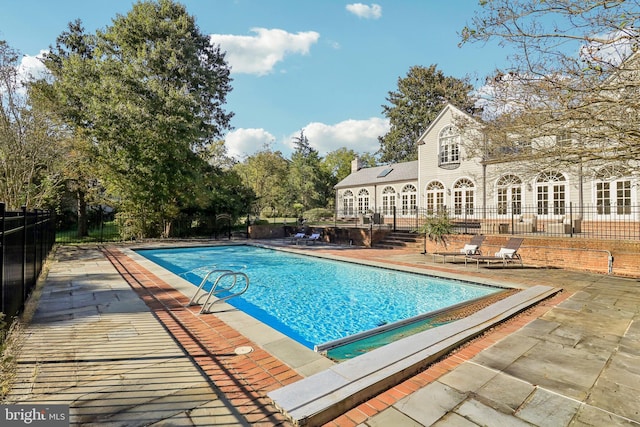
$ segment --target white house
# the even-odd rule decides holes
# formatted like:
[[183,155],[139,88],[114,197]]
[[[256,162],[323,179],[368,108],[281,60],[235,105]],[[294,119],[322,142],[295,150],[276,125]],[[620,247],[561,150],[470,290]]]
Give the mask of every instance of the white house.
[[418,202],[418,173],[419,161],[414,161],[369,168],[362,168],[360,161],[356,158],[352,163],[351,174],[336,185],[336,206],[340,216],[347,217],[365,214],[371,211],[375,211],[384,215],[391,215],[395,206],[401,215],[409,215],[412,208],[414,213]]
[[[418,139],[418,161],[362,169],[356,158],[352,165],[352,173],[335,186],[338,217],[349,217],[373,211],[388,217],[395,210],[397,217],[413,217],[417,212],[434,213],[446,207],[453,218],[482,221],[488,218],[497,224],[510,222],[516,232],[514,218],[521,223],[527,216],[535,218],[532,225],[521,229],[525,231],[551,230],[558,226],[565,233],[568,226],[573,226],[576,233],[580,231],[580,220],[603,221],[638,221],[638,198],[638,170],[624,170],[608,165],[594,168],[578,166],[539,170],[540,164],[513,161],[484,159],[465,152],[465,143],[474,130],[465,130],[467,137],[458,128],[459,118],[473,119],[449,103]],[[562,144],[571,140],[571,133],[566,133],[521,146],[523,150],[539,149],[547,143]],[[570,216],[574,222],[569,224]]]

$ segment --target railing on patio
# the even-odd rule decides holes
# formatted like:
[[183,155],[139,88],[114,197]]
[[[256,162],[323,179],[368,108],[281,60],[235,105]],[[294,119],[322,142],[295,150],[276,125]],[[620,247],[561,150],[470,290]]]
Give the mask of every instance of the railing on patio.
[[[640,206],[609,207],[603,206],[579,206],[569,203],[562,206],[527,206],[523,205],[475,207],[441,207],[438,212],[445,212],[454,224],[454,232],[468,234],[504,234],[556,236],[578,238],[640,240]],[[282,222],[281,226],[301,230],[308,227],[360,228],[417,231],[434,212],[420,208],[396,208],[392,206],[384,208],[373,208],[363,212],[337,210],[333,217],[297,222]],[[146,222],[142,217],[98,213],[90,217],[88,235],[80,237],[77,232],[77,225],[67,218],[64,229],[57,229],[56,243],[126,241],[139,239],[138,232]],[[203,238],[226,239],[240,236],[247,238],[248,229],[245,221],[234,222],[229,215],[194,214],[182,216],[172,224],[170,238]]]
[[45,260],[53,246],[55,235],[55,226],[51,212],[39,210],[28,211],[24,208],[18,211],[6,211],[4,203],[0,203],[0,311],[6,315],[5,321],[17,315],[22,311],[25,301],[35,286]]
[[[476,207],[470,206],[453,208],[441,207],[438,212],[445,212],[454,224],[456,233],[475,234],[494,234],[541,235],[582,238],[633,240],[640,240],[640,206],[625,205],[620,207],[586,205],[581,207],[569,203],[565,205],[547,206],[542,205],[528,206],[523,205]],[[335,226],[348,227],[367,227],[414,231],[420,228],[427,217],[436,213],[421,208],[403,209],[387,208],[369,209],[365,214],[336,210]]]

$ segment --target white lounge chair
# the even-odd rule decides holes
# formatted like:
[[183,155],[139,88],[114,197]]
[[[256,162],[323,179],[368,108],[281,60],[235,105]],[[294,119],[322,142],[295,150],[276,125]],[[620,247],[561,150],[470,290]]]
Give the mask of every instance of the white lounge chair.
[[518,251],[524,239],[522,238],[510,238],[504,246],[492,256],[486,255],[471,255],[465,256],[465,267],[468,261],[476,261],[477,269],[482,261],[488,264],[493,261],[503,262],[503,267],[507,265],[507,263],[519,262],[522,267],[523,265],[522,259]]
[[435,262],[436,255],[441,256],[443,264],[445,263],[447,256],[453,257],[473,255],[481,255],[480,249],[479,249],[485,239],[485,235],[477,234],[479,235],[474,235],[469,243],[464,245],[465,246],[457,251],[445,252],[433,252],[433,262]]
[[308,242],[313,242],[314,245],[316,241],[320,241],[320,233],[312,233],[306,240],[306,244],[310,243]]
[[302,239],[305,239],[306,237],[305,233],[301,232],[300,232],[298,233],[297,233],[292,236],[290,236],[290,243],[296,243],[296,245],[298,241]]

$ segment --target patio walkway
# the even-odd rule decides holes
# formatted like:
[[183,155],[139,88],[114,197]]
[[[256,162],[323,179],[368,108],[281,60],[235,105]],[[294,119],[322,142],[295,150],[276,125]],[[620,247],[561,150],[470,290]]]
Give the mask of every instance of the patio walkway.
[[[22,402],[71,404],[71,425],[185,425],[251,425],[268,426],[289,424],[266,397],[266,393],[314,373],[308,366],[282,359],[280,354],[254,337],[248,338],[215,315],[198,316],[193,309],[183,308],[188,298],[168,284],[163,274],[150,271],[122,250],[112,247],[102,253],[98,248],[60,247],[52,264],[36,315],[27,332],[12,400]],[[339,257],[357,258],[499,282],[514,282],[524,287],[545,284],[562,288],[566,291],[510,320],[423,371],[328,423],[327,426],[418,426],[439,425],[640,426],[640,296],[638,280],[538,268],[476,269],[453,264],[433,264],[430,259],[413,251],[352,249],[315,245],[296,249]]]

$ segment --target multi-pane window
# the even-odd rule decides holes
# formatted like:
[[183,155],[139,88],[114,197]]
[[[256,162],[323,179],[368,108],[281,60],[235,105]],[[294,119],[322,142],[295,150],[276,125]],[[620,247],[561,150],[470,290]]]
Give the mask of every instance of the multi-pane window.
[[538,215],[546,215],[550,214],[557,215],[564,215],[566,207],[566,178],[561,173],[555,172],[543,172],[537,177],[536,186],[537,210]]
[[396,193],[394,188],[389,186],[384,188],[382,194],[382,207],[384,215],[392,215],[394,210],[396,197]]
[[522,182],[518,176],[508,174],[502,177],[497,182],[497,198],[498,214],[505,215],[510,212],[516,215],[521,215],[522,205]]
[[473,215],[474,210],[475,186],[471,180],[464,178],[458,180],[454,185],[454,215]]
[[597,210],[598,214],[603,215],[611,215],[611,182],[596,182],[596,202]]
[[417,190],[415,186],[408,184],[403,187],[401,195],[402,211],[402,215],[407,215],[415,213],[417,206]]
[[439,137],[439,164],[444,164],[459,163],[460,159],[460,146],[459,148],[460,139],[459,135],[453,126],[447,126],[441,130]]
[[625,171],[610,167],[605,167],[597,172],[595,186],[595,200],[598,214],[603,215],[610,215],[614,213],[617,215],[627,215],[631,214],[632,195],[631,186],[631,180],[624,177],[627,173]]
[[361,189],[358,193],[357,201],[358,205],[358,213],[361,214],[367,213],[369,209],[369,194],[368,190],[364,189]]
[[625,181],[616,181],[616,206],[618,215],[627,215],[631,214],[631,182],[627,180]]
[[427,185],[426,192],[426,206],[428,213],[432,214],[441,211],[444,207],[445,188],[443,184],[437,181],[433,181]]
[[350,190],[346,190],[343,196],[343,215],[348,216],[353,216],[354,212],[354,198],[353,194]]

